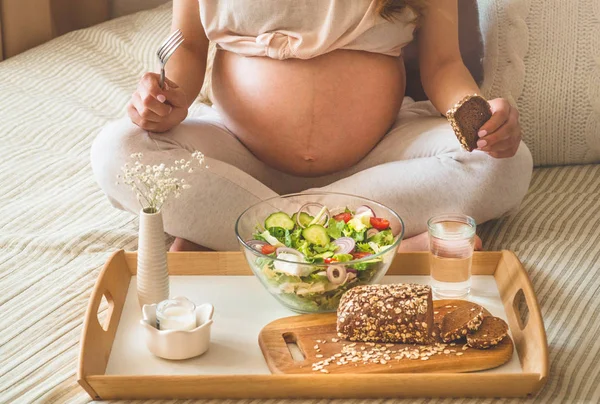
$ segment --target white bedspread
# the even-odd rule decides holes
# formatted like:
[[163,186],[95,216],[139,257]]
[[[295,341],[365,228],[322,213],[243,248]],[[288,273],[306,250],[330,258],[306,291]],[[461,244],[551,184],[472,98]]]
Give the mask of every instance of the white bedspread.
[[[89,163],[89,147],[95,135],[110,120],[120,116],[142,72],[156,68],[154,50],[168,32],[170,12],[167,6],[115,20],[90,29],[73,33],[0,64],[0,331],[0,402],[86,402],[90,399],[75,381],[78,345],[86,304],[99,270],[111,250],[136,248],[137,219],[111,207],[94,182]],[[485,226],[482,233],[489,249],[514,249],[528,269],[540,301],[547,329],[550,348],[551,372],[547,386],[534,401],[539,402],[600,402],[600,322],[598,318],[600,311],[600,165],[536,170],[529,196],[516,216]],[[487,402],[491,400],[458,400],[462,402]],[[438,402],[423,399],[409,402]]]

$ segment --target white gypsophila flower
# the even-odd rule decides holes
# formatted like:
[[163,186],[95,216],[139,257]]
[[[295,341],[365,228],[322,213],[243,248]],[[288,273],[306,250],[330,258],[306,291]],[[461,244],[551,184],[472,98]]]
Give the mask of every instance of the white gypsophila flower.
[[184,178],[179,178],[174,175],[179,171],[190,173],[194,172],[194,166],[209,168],[204,165],[205,159],[203,154],[198,151],[194,151],[191,155],[191,159],[186,161],[185,159],[175,160],[172,166],[167,166],[163,163],[156,165],[144,165],[141,161],[143,153],[133,153],[130,157],[134,160],[133,164],[126,163],[122,168],[122,174],[117,176],[118,183],[122,183],[129,186],[135,193],[138,200],[145,211],[152,212],[158,212],[170,197],[179,198],[182,191],[191,187]]

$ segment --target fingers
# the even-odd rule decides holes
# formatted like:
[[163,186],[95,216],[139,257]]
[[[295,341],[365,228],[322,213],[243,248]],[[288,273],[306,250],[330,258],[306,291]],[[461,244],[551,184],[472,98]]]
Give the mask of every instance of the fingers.
[[184,108],[188,107],[187,102],[187,98],[181,88],[176,83],[165,77],[165,84],[162,90],[159,85],[159,75],[154,73],[145,73],[139,83],[137,91],[139,92],[145,106],[160,116],[165,116],[169,114],[171,110],[171,106]]
[[515,155],[520,145],[520,137],[517,139],[509,139],[495,144],[494,147],[489,149],[489,151],[484,151],[489,155],[495,158],[507,158],[511,157]]
[[140,116],[137,110],[131,102],[127,106],[127,112],[129,116],[133,123],[137,125],[143,129],[150,131],[155,131],[158,127],[158,123],[146,120]]
[[498,144],[508,141],[510,141],[513,135],[510,128],[506,127],[502,127],[492,134],[488,135],[484,138],[477,141],[477,145],[479,150],[486,151],[491,151],[496,148],[497,148]]
[[[144,110],[148,110],[159,116],[164,117],[171,113],[172,107],[160,101],[160,99],[166,100],[165,91],[160,89],[158,90],[154,87],[148,87],[148,83],[141,81],[138,86],[136,94],[140,97],[140,103],[138,110],[142,116]],[[157,92],[161,92],[156,96]]]
[[487,135],[483,138],[478,140],[477,144],[479,149],[483,151],[496,151],[508,149],[511,145],[519,144],[521,140],[521,132],[518,120],[518,115],[515,109],[513,110],[508,119],[501,127],[491,134]]
[[484,137],[494,132],[500,128],[509,119],[511,112],[511,105],[504,99],[494,99],[489,102],[492,112],[492,117],[480,128],[479,133],[479,137]]
[[159,75],[155,73],[147,72],[142,77],[138,85],[138,89],[141,87],[146,89],[146,93],[157,99],[161,103],[165,101],[165,96],[162,90],[159,85]]
[[497,158],[505,158],[514,156],[520,144],[522,135],[518,119],[519,114],[517,108],[512,108],[506,100],[502,99],[490,100],[493,116],[481,128],[479,134],[480,138],[477,142],[478,149],[487,153],[491,156]]
[[[136,110],[139,116],[143,119],[152,122],[160,122],[163,117],[152,110],[151,108],[147,107],[147,101],[143,100],[138,92],[137,92],[132,95],[131,104]],[[161,104],[164,108],[166,106]],[[157,102],[156,100],[153,101]]]
[[166,77],[165,78],[165,82],[168,87],[173,88],[179,88],[179,86],[175,83]]
[[496,147],[495,147],[489,151],[483,151],[492,157],[497,158],[508,158],[514,156],[519,148],[520,142],[515,144],[514,142],[510,141],[503,141],[505,142],[498,143]]
[[[164,92],[166,96],[166,102],[171,105],[177,108],[188,108],[187,98],[183,90],[178,87],[175,83],[173,83],[169,80],[170,84],[166,84]],[[176,87],[172,87],[173,84]]]
[[[128,114],[133,123],[146,130],[154,132],[164,132],[171,129],[185,119],[187,115],[188,107],[185,94],[179,86],[168,79],[164,89],[160,89],[158,85],[158,75],[151,73],[146,73],[140,82],[136,91],[132,96],[131,100],[127,107]],[[162,96],[165,101],[164,103],[158,100]]]

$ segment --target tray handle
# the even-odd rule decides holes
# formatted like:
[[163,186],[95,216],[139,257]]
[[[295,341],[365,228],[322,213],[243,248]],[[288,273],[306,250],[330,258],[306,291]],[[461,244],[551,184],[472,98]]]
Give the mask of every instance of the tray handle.
[[[539,305],[531,281],[526,271],[517,257],[513,252],[504,250],[499,265],[504,265],[506,270],[502,271],[497,270],[495,275],[509,323],[510,328],[521,363],[524,372],[539,373],[540,377],[538,389],[543,386],[548,375],[548,354],[547,339]],[[519,303],[524,304],[521,309],[528,310],[528,317],[524,324],[520,311]]]
[[[115,336],[117,330],[131,278],[131,273],[128,267],[123,249],[113,253],[101,271],[90,298],[85,316],[80,345],[80,350],[78,376],[78,382],[88,393],[94,399],[100,399],[87,382],[86,377],[92,375],[104,375]],[[108,312],[106,318],[101,325],[97,313],[104,295],[108,303]]]

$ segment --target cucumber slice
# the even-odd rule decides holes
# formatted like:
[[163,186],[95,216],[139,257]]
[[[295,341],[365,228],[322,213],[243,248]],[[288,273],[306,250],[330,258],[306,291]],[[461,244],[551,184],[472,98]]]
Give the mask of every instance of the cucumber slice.
[[276,212],[267,217],[265,221],[265,228],[280,227],[291,231],[294,229],[295,225],[294,221],[284,212]]
[[330,239],[326,229],[320,225],[314,224],[302,230],[302,235],[309,243],[321,246],[329,245]]
[[[300,218],[299,220],[302,228],[308,227],[314,218],[308,214],[304,212],[300,212]],[[294,213],[291,218],[291,219],[296,225],[297,221],[297,213]]]
[[[305,212],[301,212],[303,213],[300,213],[300,223],[303,229],[304,228],[310,226],[310,222],[314,219],[312,216]],[[292,216],[292,221],[295,223],[293,224],[297,223],[296,217],[298,216],[298,213],[294,213]]]
[[299,221],[302,226],[307,227],[309,226],[311,222],[314,218],[308,214],[304,212],[301,212],[299,217]]

